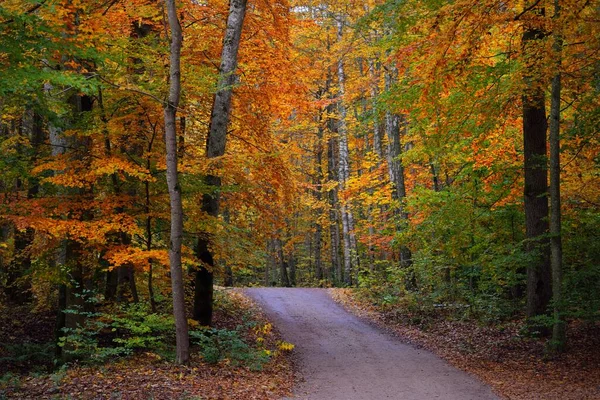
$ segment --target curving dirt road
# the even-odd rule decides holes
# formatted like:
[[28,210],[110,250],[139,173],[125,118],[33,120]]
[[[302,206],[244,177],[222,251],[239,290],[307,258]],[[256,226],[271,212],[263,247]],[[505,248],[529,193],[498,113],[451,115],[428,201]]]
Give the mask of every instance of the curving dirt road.
[[285,340],[294,343],[304,381],[294,390],[295,398],[320,400],[391,399],[422,400],[432,399],[455,400],[479,400],[498,399],[489,388],[473,377],[451,366],[436,356],[424,350],[417,349],[369,325],[346,311],[332,300],[324,289],[288,288],[252,288],[245,292],[257,301],[282,334]]

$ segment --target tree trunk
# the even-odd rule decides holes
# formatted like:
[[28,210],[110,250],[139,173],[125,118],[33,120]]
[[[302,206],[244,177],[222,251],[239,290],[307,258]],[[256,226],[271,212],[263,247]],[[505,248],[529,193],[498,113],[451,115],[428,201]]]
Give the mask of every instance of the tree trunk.
[[[213,104],[207,141],[206,155],[209,159],[219,157],[225,154],[227,133],[230,117],[232,94],[232,88],[236,80],[237,57],[245,14],[247,2],[246,0],[231,0],[221,56],[218,87]],[[194,319],[205,325],[210,325],[212,318],[212,290],[214,259],[210,245],[211,238],[207,234],[199,235],[197,246],[197,256],[203,264],[196,268],[196,286],[194,298]],[[203,195],[202,211],[213,217],[217,217],[219,213],[219,203],[221,180],[218,176],[208,175],[205,179],[206,186],[210,188],[210,192]]]
[[[558,31],[558,27],[554,27],[554,50],[557,55],[557,72],[552,81],[550,127],[549,141],[550,145],[550,188],[549,192],[551,203],[550,225],[551,243],[551,260],[554,322],[552,336],[552,346],[554,351],[563,352],[566,341],[566,329],[564,318],[562,314],[562,251],[561,218],[560,179],[560,152],[561,84],[561,65],[562,37]],[[555,11],[554,20],[557,21],[560,14],[560,0],[555,0]]]
[[288,259],[288,264],[290,268],[289,273],[290,287],[295,287],[297,283],[296,277],[297,269],[296,260],[294,256],[294,254],[291,254]]
[[[193,319],[197,321],[204,326],[210,326],[212,322],[213,308],[213,292],[214,276],[213,271],[201,266],[196,269],[195,276],[193,315]],[[214,267],[214,262],[212,252],[208,250],[209,239],[199,239],[195,251],[198,258],[207,265]]]
[[[319,124],[317,132],[317,142],[315,146],[316,166],[316,175],[314,181],[315,188],[313,190],[316,201],[320,206],[323,196],[322,188],[324,175],[322,163],[323,163],[323,138],[324,134],[323,119],[323,112],[326,110],[320,110],[319,117]],[[324,277],[321,254],[322,246],[322,232],[323,228],[320,222],[320,218],[324,211],[321,206],[316,210],[318,217],[315,223],[315,231],[313,240],[314,244],[313,248],[315,263],[315,276],[320,285]]]
[[[330,206],[329,210],[330,228],[330,237],[331,244],[330,248],[331,252],[331,263],[335,278],[335,283],[340,285],[343,281],[343,271],[340,256],[340,230],[339,211],[338,188],[335,187],[329,191],[329,202]],[[333,181],[337,179],[335,156],[335,150],[336,144],[334,138],[330,138],[328,145],[328,170],[329,180]]]
[[181,76],[180,65],[180,57],[183,37],[176,7],[175,0],[165,0],[168,15],[171,37],[170,49],[169,94],[168,101],[164,107],[167,179],[170,200],[171,218],[171,227],[169,249],[169,255],[174,316],[176,329],[176,363],[181,364],[187,364],[189,360],[189,337],[185,306],[181,252],[183,236],[183,211],[180,186],[178,176],[176,113],[179,103],[181,90],[180,81]]
[[[528,90],[522,97],[523,107],[524,167],[525,171],[524,202],[527,244],[526,251],[532,256],[527,268],[527,302],[526,313],[529,318],[546,313],[552,295],[549,248],[547,236],[549,226],[548,219],[549,213],[547,193],[548,189],[547,178],[546,134],[547,126],[544,92],[538,78],[534,76],[536,72],[532,60],[526,59],[530,76],[525,77]],[[527,27],[523,35],[523,46],[526,57],[535,57],[531,54],[536,50],[530,48],[543,38],[544,34],[540,29]]]
[[[338,134],[339,155],[338,172],[338,176],[340,189],[344,190],[350,177],[350,164],[348,142],[348,136],[346,123],[347,113],[344,102],[345,86],[345,78],[344,63],[342,57],[337,62],[338,82],[339,87],[338,100],[339,119],[337,128]],[[342,221],[342,234],[344,245],[343,257],[344,261],[344,283],[350,286],[353,282],[353,272],[357,272],[358,263],[356,241],[354,234],[354,219],[348,203],[342,202],[340,206]],[[338,20],[338,41],[342,40],[344,24],[342,20]]]
[[280,282],[281,286],[286,287],[290,287],[290,281],[288,273],[288,264],[285,257],[283,250],[283,244],[281,239],[277,239],[276,242],[277,251],[280,268]]
[[[388,138],[387,158],[388,162],[388,172],[390,180],[393,186],[392,191],[392,197],[397,203],[397,211],[395,215],[397,219],[397,230],[402,230],[408,218],[408,214],[404,210],[404,206],[403,202],[406,197],[405,172],[401,159],[402,147],[402,143],[401,136],[405,136],[407,127],[407,123],[404,116],[395,114],[387,109],[385,117],[385,128]],[[409,267],[412,263],[412,255],[410,250],[406,245],[402,244],[400,248],[400,264],[402,268]],[[385,85],[386,91],[390,91],[397,78],[398,73],[395,66],[390,66],[385,74]],[[437,177],[434,180],[434,190],[438,192]],[[432,171],[436,170],[432,166]]]

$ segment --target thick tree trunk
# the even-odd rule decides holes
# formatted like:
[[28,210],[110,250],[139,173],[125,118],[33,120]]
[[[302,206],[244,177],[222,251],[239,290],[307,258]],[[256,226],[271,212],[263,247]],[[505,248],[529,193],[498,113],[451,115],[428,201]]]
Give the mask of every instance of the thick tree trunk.
[[[206,156],[210,159],[225,155],[227,131],[229,125],[232,99],[232,88],[236,80],[237,57],[245,15],[247,0],[231,0],[221,56],[218,87],[213,104],[207,141]],[[196,268],[196,286],[194,298],[194,318],[204,325],[210,325],[212,318],[212,290],[214,259],[210,245],[211,238],[207,234],[199,235],[197,246],[197,256],[203,264]],[[208,175],[205,179],[206,186],[211,188],[209,193],[203,194],[202,211],[213,217],[217,217],[219,213],[219,203],[221,180],[218,176]]]
[[189,360],[189,337],[185,306],[181,251],[183,236],[183,211],[178,171],[176,114],[179,103],[181,90],[180,81],[181,76],[180,65],[180,57],[183,37],[174,0],[165,0],[168,15],[171,37],[170,52],[169,97],[164,109],[167,181],[169,191],[171,215],[171,227],[169,249],[169,255],[173,304],[176,332],[176,363],[181,364],[187,364]]
[[[524,202],[527,244],[526,249],[531,256],[531,260],[527,268],[527,302],[526,313],[529,318],[545,313],[552,295],[551,282],[549,245],[547,236],[549,228],[548,218],[549,214],[547,193],[548,189],[547,178],[547,142],[546,137],[547,125],[544,93],[540,83],[536,81],[533,61],[526,60],[532,76],[525,77],[528,88],[522,99],[523,105],[524,167],[525,171]],[[530,55],[536,50],[530,48],[545,36],[541,30],[534,28],[527,28],[523,35],[523,44],[525,56],[534,57]]]
[[[210,326],[212,322],[213,308],[213,293],[214,275],[212,271],[202,266],[197,268],[195,275],[194,300],[192,317],[203,326]],[[207,265],[214,267],[214,261],[212,253],[208,248],[209,239],[199,239],[195,251],[198,258]]]

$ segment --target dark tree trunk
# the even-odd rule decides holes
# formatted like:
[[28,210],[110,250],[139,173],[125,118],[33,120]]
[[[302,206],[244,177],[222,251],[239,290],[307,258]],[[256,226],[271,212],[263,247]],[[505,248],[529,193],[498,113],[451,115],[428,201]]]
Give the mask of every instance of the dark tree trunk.
[[[206,155],[208,159],[223,156],[226,148],[227,129],[229,125],[231,108],[232,88],[236,81],[237,58],[247,1],[243,0],[231,0],[221,56],[218,87],[213,104],[207,141]],[[213,298],[212,289],[215,264],[210,245],[211,239],[207,233],[199,236],[196,248],[197,256],[202,263],[196,269],[196,287],[194,299],[194,318],[205,325],[210,325],[212,321],[212,302]],[[213,217],[217,217],[219,213],[219,203],[221,180],[218,176],[208,175],[205,180],[206,187],[210,188],[210,192],[203,195],[202,211]]]
[[290,268],[289,273],[290,287],[295,287],[297,283],[296,278],[296,260],[293,254],[289,256],[288,260],[288,264]]
[[[544,92],[536,78],[532,60],[526,60],[532,76],[525,76],[528,89],[522,98],[523,106],[524,170],[524,203],[527,241],[526,250],[531,257],[527,270],[527,302],[526,313],[529,318],[546,313],[552,295],[550,261],[548,233],[549,227],[549,211],[547,193],[548,189],[547,154],[547,125]],[[533,28],[527,28],[523,35],[523,44],[526,56],[532,57],[535,50],[531,49],[535,42],[540,40],[545,36],[541,30]]]
[[[213,272],[204,267],[199,267],[195,274],[194,302],[193,315],[193,319],[197,321],[202,325],[206,326],[210,326],[212,322],[213,306],[213,286],[214,276]],[[208,248],[208,240],[198,240],[197,247],[195,251],[198,258],[207,265],[214,266],[214,261],[211,253]]]
[[279,264],[280,268],[280,282],[281,286],[286,287],[290,287],[290,279],[288,273],[288,264],[283,251],[283,244],[280,239],[277,239],[276,242],[278,257]]

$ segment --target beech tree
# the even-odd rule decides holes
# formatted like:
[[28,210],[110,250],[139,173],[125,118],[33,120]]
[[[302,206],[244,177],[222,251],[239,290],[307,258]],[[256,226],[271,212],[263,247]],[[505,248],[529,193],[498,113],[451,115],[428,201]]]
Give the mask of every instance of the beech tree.
[[[210,120],[209,131],[206,142],[206,156],[209,160],[223,156],[226,148],[227,131],[229,124],[231,109],[233,87],[236,82],[235,72],[237,67],[239,47],[247,2],[246,0],[231,0],[222,50],[217,91],[215,95]],[[196,270],[194,305],[193,317],[204,325],[210,325],[212,320],[213,294],[213,279],[215,262],[209,233],[205,232],[198,237],[195,251],[198,258],[202,263]],[[205,183],[210,191],[203,195],[201,209],[209,216],[215,218],[219,216],[220,206],[219,202],[220,194],[221,180],[219,176],[210,174],[205,177]]]
[[173,303],[173,312],[175,317],[177,348],[177,355],[176,362],[180,364],[187,364],[189,359],[189,337],[185,306],[181,251],[183,236],[183,213],[181,188],[179,183],[178,170],[176,115],[180,100],[181,86],[181,73],[180,60],[183,37],[175,3],[175,0],[166,0],[166,5],[171,36],[170,52],[169,95],[164,107],[165,135],[167,166],[167,181],[169,189],[171,213],[171,224],[169,254]]

